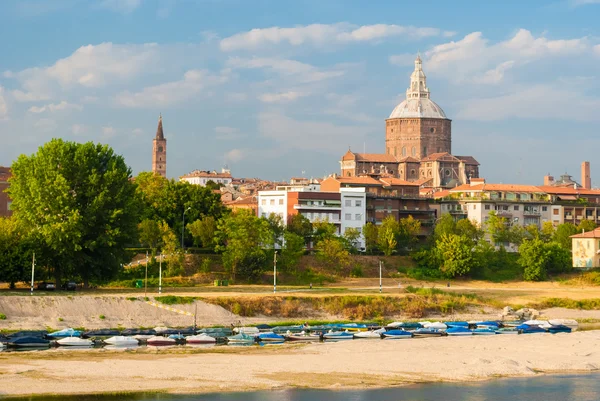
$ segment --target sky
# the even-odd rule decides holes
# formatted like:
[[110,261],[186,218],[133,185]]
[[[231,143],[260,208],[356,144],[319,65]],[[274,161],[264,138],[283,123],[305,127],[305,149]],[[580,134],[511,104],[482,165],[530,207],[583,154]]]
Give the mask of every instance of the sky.
[[600,187],[600,163],[594,158],[600,148],[600,0],[503,1],[297,0],[3,0],[0,25],[0,165],[8,166],[21,154],[31,154],[51,138],[107,143],[124,156],[134,174],[151,169],[152,143],[161,112],[167,144],[167,176],[175,178],[194,170],[219,170],[226,164],[234,176],[286,180],[293,176],[320,177],[340,171],[339,160],[346,151],[384,153],[385,119],[404,97],[415,57],[420,51],[432,98],[452,121],[453,154],[474,156],[480,163],[480,175],[493,183],[543,184],[543,175],[569,173],[579,180],[581,161],[591,161],[592,184]]

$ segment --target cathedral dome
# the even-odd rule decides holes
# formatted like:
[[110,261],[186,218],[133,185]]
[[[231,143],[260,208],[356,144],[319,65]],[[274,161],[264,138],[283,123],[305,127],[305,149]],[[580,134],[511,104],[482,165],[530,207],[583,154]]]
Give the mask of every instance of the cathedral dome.
[[422,60],[418,55],[415,61],[415,68],[411,76],[410,85],[406,92],[406,99],[394,108],[389,118],[427,118],[448,119],[441,107],[431,100],[429,88],[427,87],[426,76],[422,68]]
[[447,119],[446,115],[439,105],[428,98],[413,98],[405,100],[396,106],[388,118],[430,118]]

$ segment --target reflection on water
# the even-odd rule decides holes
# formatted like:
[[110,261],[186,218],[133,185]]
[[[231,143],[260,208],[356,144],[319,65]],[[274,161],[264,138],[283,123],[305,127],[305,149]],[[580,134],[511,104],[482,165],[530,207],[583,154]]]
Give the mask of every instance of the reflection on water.
[[410,401],[502,401],[507,400],[550,401],[561,400],[598,401],[600,392],[600,375],[595,374],[587,375],[560,375],[513,379],[505,379],[469,384],[431,384],[389,389],[344,391],[312,390],[297,390],[271,391],[248,393],[234,393],[191,395],[141,394],[110,396],[83,396],[69,397],[63,396],[4,399],[4,401],[21,401],[25,400],[36,401],[145,401],[391,401],[395,400]]

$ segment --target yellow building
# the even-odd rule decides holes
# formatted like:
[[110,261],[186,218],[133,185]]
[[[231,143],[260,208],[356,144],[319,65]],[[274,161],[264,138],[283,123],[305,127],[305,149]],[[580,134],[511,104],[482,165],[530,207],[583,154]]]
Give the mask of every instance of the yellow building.
[[573,266],[577,268],[587,269],[591,268],[600,267],[600,228],[595,229],[595,230],[571,236],[572,240],[572,254]]

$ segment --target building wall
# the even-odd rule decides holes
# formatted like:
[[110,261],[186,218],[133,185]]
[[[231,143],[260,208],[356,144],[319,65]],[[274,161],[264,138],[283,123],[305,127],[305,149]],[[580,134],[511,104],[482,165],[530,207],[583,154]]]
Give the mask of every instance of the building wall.
[[348,228],[357,228],[361,233],[357,246],[358,249],[364,249],[365,245],[364,238],[362,234],[362,229],[366,221],[366,193],[365,188],[340,188],[341,202],[341,234],[344,234]]
[[281,216],[284,224],[287,224],[287,219],[288,215],[287,211],[288,193],[283,191],[259,191],[258,196],[258,217],[268,217],[272,213]]
[[573,266],[574,267],[586,269],[600,266],[600,256],[598,252],[600,245],[600,238],[572,238],[572,244]]
[[9,186],[8,181],[11,175],[10,169],[6,167],[0,167],[0,217],[7,217],[13,214],[11,210],[10,211],[10,206],[11,202],[8,194],[4,192]]
[[386,153],[393,155],[399,158],[410,156],[420,159],[430,154],[445,152],[451,153],[451,120],[447,119],[416,118],[404,119],[394,118],[386,120]]
[[230,185],[232,181],[231,177],[215,177],[209,175],[203,176],[181,177],[179,181],[185,181],[195,185],[206,186],[207,182],[211,181],[217,184]]

